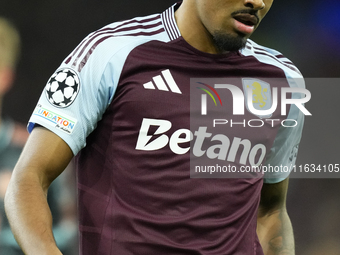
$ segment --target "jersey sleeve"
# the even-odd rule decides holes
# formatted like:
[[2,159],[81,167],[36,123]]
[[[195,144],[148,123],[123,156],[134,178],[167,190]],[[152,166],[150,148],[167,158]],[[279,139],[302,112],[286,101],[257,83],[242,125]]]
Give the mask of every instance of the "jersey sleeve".
[[[277,183],[287,178],[294,167],[297,156],[300,141],[302,136],[302,132],[304,123],[304,113],[295,105],[291,105],[287,118],[286,125],[280,127],[271,149],[264,165],[264,183]],[[303,77],[299,78],[288,78],[288,81],[291,87],[300,88],[305,88]],[[292,93],[292,99],[300,99],[303,97],[301,93]]]
[[[47,83],[42,93],[35,109],[29,120],[28,131],[31,132],[35,125],[38,124],[52,131],[64,140],[72,150],[75,156],[86,144],[86,138],[95,128],[112,99],[115,92],[122,67],[119,65],[113,66],[113,63],[121,63],[121,61],[110,61],[116,57],[121,47],[118,39],[113,41],[109,39],[97,42],[93,37],[89,36],[70,54],[50,78]],[[117,49],[112,53],[112,48]]]
[[[102,28],[89,35],[78,46],[62,63],[48,81],[41,95],[37,105],[29,121],[28,130],[30,133],[36,124],[42,125],[56,134],[64,140],[70,147],[75,155],[86,145],[86,138],[96,127],[98,122],[111,102],[115,93],[126,59],[131,51],[136,47],[153,39],[158,38],[158,33],[154,37],[142,36],[129,36],[117,34],[118,29],[123,22],[116,22]],[[163,41],[164,33],[160,35]]]

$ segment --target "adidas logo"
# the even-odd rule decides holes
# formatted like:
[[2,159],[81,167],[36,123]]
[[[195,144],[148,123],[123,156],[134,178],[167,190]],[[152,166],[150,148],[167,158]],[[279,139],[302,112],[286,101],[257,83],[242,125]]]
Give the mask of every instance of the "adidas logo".
[[144,84],[143,85],[145,89],[151,89],[155,90],[156,88],[159,90],[165,91],[169,91],[169,90],[174,93],[177,93],[182,94],[182,93],[179,88],[172,76],[169,69],[162,71],[162,75],[160,75],[153,77],[153,82],[151,81]]

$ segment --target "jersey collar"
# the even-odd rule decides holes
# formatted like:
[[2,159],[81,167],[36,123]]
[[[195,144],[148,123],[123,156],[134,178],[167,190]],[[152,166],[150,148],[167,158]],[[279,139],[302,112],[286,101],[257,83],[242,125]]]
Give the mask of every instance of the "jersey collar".
[[181,36],[180,32],[175,19],[175,14],[174,16],[175,10],[179,7],[181,3],[177,3],[175,4],[166,10],[161,14],[162,18],[162,20],[165,30],[167,33],[170,39],[170,40],[174,40]]

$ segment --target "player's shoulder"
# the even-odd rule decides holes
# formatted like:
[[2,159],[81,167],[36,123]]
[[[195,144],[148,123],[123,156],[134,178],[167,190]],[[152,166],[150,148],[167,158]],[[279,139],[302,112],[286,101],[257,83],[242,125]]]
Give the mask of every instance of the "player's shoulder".
[[158,14],[154,14],[145,16],[137,17],[130,19],[111,23],[96,31],[92,33],[88,36],[90,38],[103,36],[112,39],[123,37],[127,37],[131,40],[135,39],[137,40],[144,37],[153,36],[160,34],[164,31],[161,14],[157,13]]
[[262,55],[274,58],[278,61],[286,63],[292,65],[294,65],[292,61],[287,58],[280,52],[276,50],[259,44],[249,39],[248,39],[246,44],[245,51],[248,51],[254,54],[255,55]]
[[85,65],[91,58],[98,59],[103,63],[107,62],[116,54],[122,51],[131,51],[134,47],[152,40],[157,40],[166,41],[167,38],[163,24],[161,14],[154,14],[146,16],[137,17],[127,20],[115,22],[109,24],[89,34],[73,51],[65,60],[63,64],[70,65],[80,72]]
[[248,56],[252,56],[258,59],[258,61],[277,66],[278,67],[284,69],[285,72],[291,74],[288,76],[297,77],[302,77],[301,73],[294,63],[280,52],[274,49],[267,47],[261,45],[249,39],[248,39],[245,47],[241,52],[243,55]]

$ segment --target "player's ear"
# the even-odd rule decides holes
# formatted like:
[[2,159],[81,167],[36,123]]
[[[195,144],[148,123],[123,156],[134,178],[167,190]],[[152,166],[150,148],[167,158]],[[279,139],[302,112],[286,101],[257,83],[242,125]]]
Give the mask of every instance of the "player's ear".
[[0,69],[0,95],[3,95],[10,89],[14,79],[14,72],[11,68],[7,67],[3,67],[1,68]]

